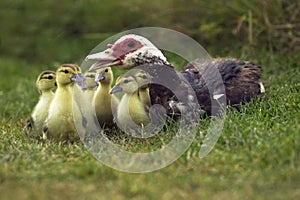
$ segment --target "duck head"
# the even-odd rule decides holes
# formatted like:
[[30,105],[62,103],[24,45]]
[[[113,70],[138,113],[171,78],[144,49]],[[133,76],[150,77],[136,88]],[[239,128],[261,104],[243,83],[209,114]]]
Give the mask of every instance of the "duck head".
[[45,91],[51,90],[57,86],[56,83],[56,73],[53,71],[46,70],[48,71],[43,71],[38,77],[36,82],[36,86],[39,92],[39,93],[43,93]]
[[81,71],[78,65],[72,64],[63,64],[63,65],[59,67],[56,73],[57,74],[57,78],[56,78],[58,86],[59,85],[66,85],[74,83],[76,83],[83,88],[85,87],[85,86],[84,82],[85,78],[81,73]]
[[83,75],[85,76],[85,80],[84,82],[88,90],[89,89],[93,89],[98,86],[98,84],[95,80],[96,72],[92,71],[92,72],[87,71],[89,72],[87,72]]
[[110,92],[111,94],[119,92],[122,92],[130,94],[138,90],[138,84],[134,76],[129,74],[125,74],[121,75],[117,78],[115,86],[110,90]]
[[104,68],[100,68],[96,70],[96,74],[95,79],[96,82],[100,82],[102,84],[107,84],[111,85],[111,84],[113,80],[113,73],[111,67],[102,67]]
[[138,71],[134,76],[139,86],[139,88],[147,88],[149,83],[150,83],[151,79],[151,77],[148,73],[143,70],[138,70]]
[[130,69],[137,66],[144,64],[151,63],[155,59],[159,60],[164,63],[168,63],[166,59],[162,52],[153,44],[149,40],[144,37],[137,35],[133,34],[129,34],[121,37],[113,44],[108,44],[107,46],[108,48],[104,51],[89,55],[86,57],[86,61],[90,60],[97,61],[91,66],[90,70],[94,70],[98,69],[102,67],[113,66],[117,66],[121,69]]

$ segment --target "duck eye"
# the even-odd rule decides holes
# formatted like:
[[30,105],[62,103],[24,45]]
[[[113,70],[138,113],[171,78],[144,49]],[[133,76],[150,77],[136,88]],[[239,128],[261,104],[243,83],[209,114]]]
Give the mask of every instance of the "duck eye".
[[143,79],[147,79],[147,76],[145,75],[142,76]]
[[129,42],[127,45],[128,47],[133,48],[135,46],[135,42],[131,41],[133,42]]
[[67,70],[62,71],[66,74],[68,74],[70,72]]
[[129,81],[128,80],[124,80],[124,82],[126,85]]
[[53,78],[53,76],[48,76],[47,78],[50,80],[54,79]]
[[105,72],[108,72],[108,69],[105,69]]

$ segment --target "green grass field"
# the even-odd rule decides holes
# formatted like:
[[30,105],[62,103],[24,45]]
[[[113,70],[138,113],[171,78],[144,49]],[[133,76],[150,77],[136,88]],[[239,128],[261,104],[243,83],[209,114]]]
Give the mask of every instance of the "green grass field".
[[[50,68],[36,63],[31,63],[15,58],[0,57],[0,157],[0,199],[161,199],[300,199],[300,71],[299,60],[270,52],[253,51],[242,54],[231,54],[252,61],[263,67],[263,81],[266,87],[266,94],[262,101],[255,100],[241,107],[241,111],[228,110],[222,135],[213,150],[203,159],[198,158],[200,134],[182,157],[168,167],[154,172],[142,174],[133,174],[117,171],[102,164],[89,154],[81,143],[62,145],[49,142],[40,142],[24,137],[22,129],[26,118],[30,113],[39,98],[35,88],[35,79],[41,71]],[[203,125],[208,123],[210,119],[202,120]]]

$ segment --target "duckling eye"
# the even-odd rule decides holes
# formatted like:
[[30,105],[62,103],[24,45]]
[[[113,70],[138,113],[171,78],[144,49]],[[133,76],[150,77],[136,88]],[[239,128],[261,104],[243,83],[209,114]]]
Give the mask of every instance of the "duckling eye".
[[129,81],[130,80],[124,80],[124,82],[126,85]]
[[108,69],[105,69],[105,72],[108,72]]
[[147,79],[147,76],[145,75],[142,76],[143,79]]
[[47,78],[50,80],[54,79],[53,78],[53,76],[48,76]]
[[135,42],[131,41],[133,42],[129,42],[127,45],[128,47],[133,48],[135,46]]
[[70,73],[69,72],[69,70],[60,70],[60,72],[64,72],[66,74]]

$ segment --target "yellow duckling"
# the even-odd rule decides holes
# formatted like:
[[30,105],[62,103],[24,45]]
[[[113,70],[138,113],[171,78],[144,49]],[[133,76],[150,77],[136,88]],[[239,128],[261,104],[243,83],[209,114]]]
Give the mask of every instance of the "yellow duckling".
[[114,95],[110,93],[111,85],[113,81],[113,73],[110,67],[105,67],[107,68],[102,68],[97,70],[96,72],[96,76],[95,81],[100,83],[95,93],[92,103],[95,109],[96,114],[98,121],[102,128],[104,126],[110,128],[114,126],[114,114],[118,113],[117,112],[117,109],[119,102],[118,98]]
[[136,130],[149,124],[150,123],[150,119],[145,107],[145,106],[140,99],[138,95],[138,84],[134,76],[127,74],[119,76],[114,87],[111,89],[110,93],[125,92],[123,96],[118,107],[117,116],[117,123],[119,127],[126,131],[129,130]]
[[84,74],[84,75],[86,79],[85,81],[86,89],[84,92],[84,94],[86,97],[88,101],[88,102],[92,102],[94,94],[97,89],[98,84],[95,80],[95,78],[96,72],[89,72],[89,71]]
[[[83,139],[91,135],[95,134],[98,130],[97,124],[93,123],[96,121],[94,114],[93,116],[94,110],[94,108],[92,104],[92,101],[94,94],[93,94],[97,87],[97,84],[94,79],[95,79],[95,72],[87,72],[84,74],[88,76],[83,76],[81,72],[81,68],[77,65],[74,65],[75,69],[78,74],[76,83],[72,89],[73,101],[74,99],[73,106],[77,109],[74,109],[74,119],[76,123],[76,128],[78,133],[79,133],[80,138]],[[84,123],[77,123],[78,121],[79,122],[81,121]],[[93,89],[91,88],[94,87]]]
[[76,103],[73,98],[72,92],[74,88],[76,82],[81,82],[83,78],[80,75],[78,71],[78,66],[73,64],[64,64],[60,67],[59,67],[56,73],[56,80],[58,88],[56,90],[54,98],[51,103],[49,110],[48,115],[43,127],[43,133],[47,138],[56,140],[57,141],[73,140],[78,137],[74,122],[75,118],[77,123],[79,118],[81,119],[79,126],[85,126],[86,121],[80,116],[80,111]]
[[56,87],[56,75],[54,71],[43,71],[38,77],[36,82],[36,86],[40,94],[39,102],[36,105],[31,115],[27,120],[24,129],[25,135],[35,137],[42,136],[42,127],[45,120],[47,116],[50,104],[54,97],[54,94],[52,90]]
[[135,77],[139,87],[138,92],[139,97],[143,104],[149,107],[151,106],[151,101],[149,93],[149,89],[148,85],[150,82],[151,78],[149,74],[143,70],[140,70],[134,75]]

